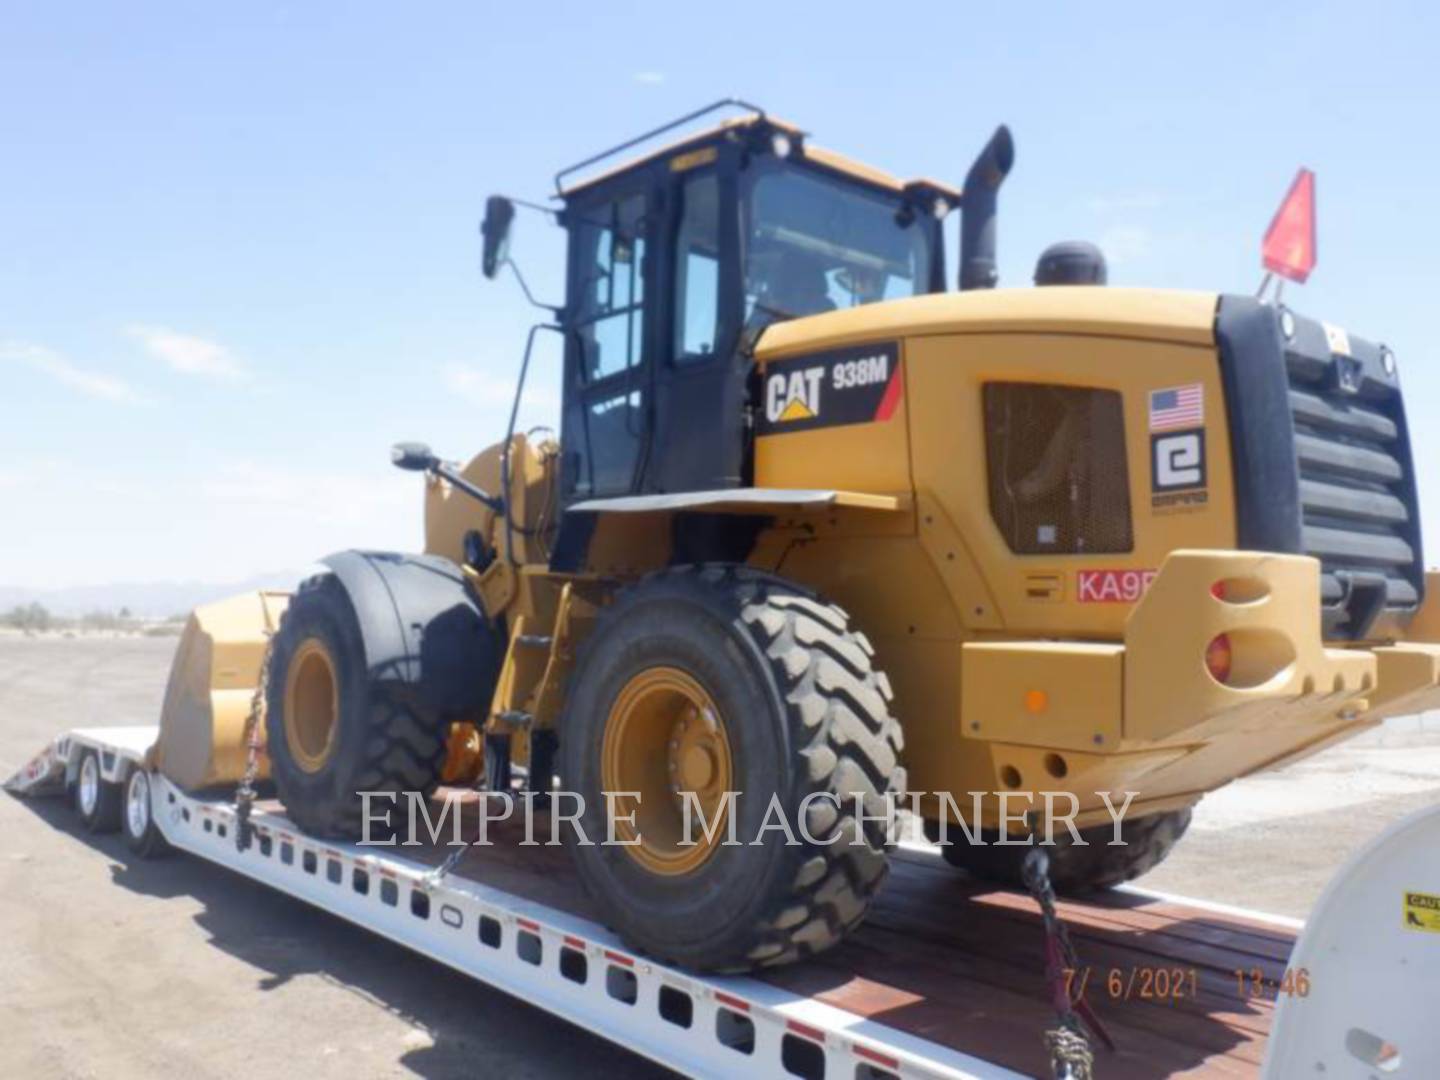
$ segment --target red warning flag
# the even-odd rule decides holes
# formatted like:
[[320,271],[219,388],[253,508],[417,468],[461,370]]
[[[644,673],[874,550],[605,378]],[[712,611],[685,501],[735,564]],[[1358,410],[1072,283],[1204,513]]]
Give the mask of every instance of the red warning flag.
[[1301,167],[1266,232],[1262,247],[1263,265],[1266,270],[1298,283],[1304,283],[1317,262],[1315,207],[1315,174],[1307,168]]

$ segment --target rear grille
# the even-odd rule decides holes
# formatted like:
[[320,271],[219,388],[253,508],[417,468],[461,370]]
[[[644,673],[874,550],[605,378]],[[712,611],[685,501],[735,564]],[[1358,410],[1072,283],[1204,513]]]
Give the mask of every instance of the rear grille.
[[1321,324],[1292,316],[1294,332],[1283,348],[1298,472],[1302,551],[1322,560],[1322,612],[1329,637],[1364,637],[1386,616],[1412,612],[1419,600],[1419,541],[1413,478],[1401,396],[1393,371],[1387,373],[1383,349],[1370,343],[1328,334]]
[[1235,464],[1240,544],[1246,548],[1308,554],[1320,560],[1323,631],[1332,640],[1397,637],[1423,597],[1423,568],[1413,467],[1403,402],[1393,363],[1382,346],[1327,329],[1323,324],[1241,298],[1224,297],[1217,324]]

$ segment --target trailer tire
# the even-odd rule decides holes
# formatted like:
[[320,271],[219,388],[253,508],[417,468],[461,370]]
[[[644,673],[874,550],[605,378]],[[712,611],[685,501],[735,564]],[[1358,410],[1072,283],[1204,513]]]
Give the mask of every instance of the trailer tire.
[[[1157,813],[1123,821],[1122,846],[1111,846],[1113,827],[1108,824],[1080,830],[1085,846],[1076,845],[1068,829],[1058,829],[1054,845],[1046,848],[1050,861],[1050,879],[1057,892],[1075,895],[1112,888],[1143,875],[1163,861],[1186,831],[1191,821],[1191,809]],[[1015,888],[1024,888],[1020,869],[1031,846],[994,846],[995,832],[984,829],[980,837],[988,842],[984,845],[971,845],[963,838],[940,845],[945,861],[979,879],[995,882]],[[926,838],[939,843],[938,823],[928,820],[924,822]]]
[[385,839],[408,830],[410,805],[406,792],[419,792],[428,798],[440,783],[448,726],[437,713],[371,682],[359,621],[342,582],[330,572],[303,581],[287,609],[272,644],[267,675],[266,734],[272,779],[287,813],[297,828],[320,837],[361,840],[366,832],[366,804],[361,792],[379,793],[371,806],[370,839]]
[[170,847],[153,818],[153,803],[150,776],[143,766],[137,766],[131,770],[124,787],[123,811],[121,817],[121,829],[126,843],[130,850],[142,858],[148,859],[158,857],[169,851]]
[[119,784],[104,780],[98,753],[92,749],[86,749],[83,754],[73,787],[74,804],[82,822],[89,831],[95,833],[106,833],[115,831],[121,824],[121,792]]
[[[889,681],[872,666],[872,649],[841,609],[778,577],[729,564],[661,571],[624,590],[601,614],[581,649],[560,729],[561,786],[585,799],[578,821],[589,843],[571,843],[579,875],[609,924],[640,951],[692,969],[734,971],[789,962],[830,948],[861,921],[886,876],[890,834],[882,820],[884,798],[905,791],[901,728],[891,713]],[[629,708],[654,732],[681,731],[679,739],[662,734],[652,753],[685,755],[692,724],[720,732],[722,767],[701,766],[701,777],[724,776],[739,794],[732,804],[737,846],[709,840],[700,860],[686,855],[682,826],[661,833],[677,838],[667,849],[640,825],[638,846],[607,845],[606,773],[645,756],[610,749]],[[681,790],[703,790],[683,758],[678,778],[665,794],[668,815]],[[762,830],[776,799],[798,842],[793,847],[778,829]],[[680,694],[672,710],[631,696],[652,692]],[[863,822],[853,813],[857,793],[867,812]],[[616,823],[627,812],[617,804]]]

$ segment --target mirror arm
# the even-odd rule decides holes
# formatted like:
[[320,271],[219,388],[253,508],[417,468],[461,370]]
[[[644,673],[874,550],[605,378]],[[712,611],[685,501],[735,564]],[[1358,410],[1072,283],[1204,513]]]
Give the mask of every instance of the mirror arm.
[[507,196],[515,205],[536,211],[553,219],[556,224],[560,224],[560,211],[554,207],[512,196]]
[[475,499],[497,514],[506,514],[506,509],[503,499],[491,495],[464,478],[450,465],[437,459],[425,471],[444,479],[457,489]]
[[[519,409],[527,378],[535,339],[540,332],[545,331],[558,333],[564,336],[564,328],[557,324],[539,323],[532,326],[528,333],[502,451],[501,462],[502,489],[508,494],[511,486],[511,453]],[[506,559],[515,565],[513,553],[513,533],[515,526],[508,509],[504,513],[506,529]]]
[[538,301],[532,293],[518,266],[510,257],[506,256],[503,261],[502,265],[507,266],[510,270],[519,284],[525,298],[532,306],[548,312],[556,319],[562,318],[562,307]]
[[[486,217],[481,226],[481,234],[489,251],[482,263],[482,272],[486,278],[493,279],[502,266],[507,266],[514,275],[526,299],[532,306],[548,312],[557,320],[562,316],[563,307],[538,301],[517,265],[509,256],[507,240],[515,206],[520,206],[548,217],[557,225],[561,223],[560,210],[527,200],[493,194],[487,201]],[[492,244],[490,236],[492,228],[501,234]],[[498,259],[491,265],[490,255],[498,255]]]

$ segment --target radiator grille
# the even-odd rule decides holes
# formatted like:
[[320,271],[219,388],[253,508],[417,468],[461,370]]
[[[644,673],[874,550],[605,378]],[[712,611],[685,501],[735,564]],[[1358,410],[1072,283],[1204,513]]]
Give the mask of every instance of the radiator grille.
[[1311,320],[1299,319],[1286,312],[1281,322],[1290,332],[1283,350],[1293,426],[1301,519],[1301,549],[1322,561],[1322,611],[1329,636],[1362,637],[1386,613],[1408,613],[1419,603],[1422,571],[1414,486],[1403,408],[1393,360],[1382,348],[1352,339]]

